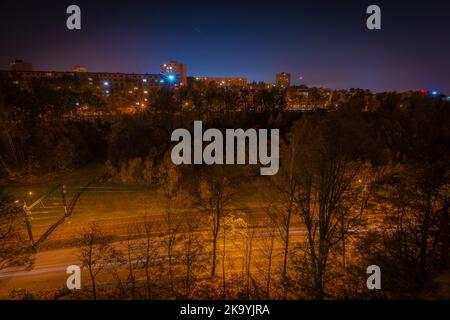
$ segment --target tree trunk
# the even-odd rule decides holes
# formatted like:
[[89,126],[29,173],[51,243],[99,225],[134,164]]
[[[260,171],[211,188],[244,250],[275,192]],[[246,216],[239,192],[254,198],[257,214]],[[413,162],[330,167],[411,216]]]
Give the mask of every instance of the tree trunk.
[[271,277],[272,261],[274,242],[274,237],[272,236],[269,250],[268,263],[267,281],[266,286],[266,299],[270,299],[270,291]]
[[211,273],[211,277],[215,277],[216,269],[216,263],[217,245],[217,232],[214,232],[213,235],[212,253],[212,264]]
[[96,290],[95,277],[92,272],[91,268],[89,268],[89,271],[91,279],[93,292],[93,300],[96,300]]
[[225,258],[226,240],[225,231],[224,229],[223,236],[223,246],[222,263],[222,269],[223,287],[223,292],[224,298],[226,295],[226,285],[225,268]]
[[216,267],[217,247],[217,241],[219,232],[220,222],[221,211],[220,210],[220,201],[218,198],[216,201],[216,206],[215,211],[213,214],[213,234],[212,255],[212,262],[211,273],[211,277],[215,277],[216,271]]

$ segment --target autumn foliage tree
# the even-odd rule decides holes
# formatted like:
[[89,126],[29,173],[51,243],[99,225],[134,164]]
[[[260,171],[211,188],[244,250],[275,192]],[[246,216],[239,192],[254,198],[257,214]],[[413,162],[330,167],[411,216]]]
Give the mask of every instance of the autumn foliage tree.
[[14,202],[12,197],[2,189],[0,191],[0,270],[13,266],[24,265],[28,267],[32,266],[34,255],[31,249],[31,245],[24,229],[24,213],[20,205]]

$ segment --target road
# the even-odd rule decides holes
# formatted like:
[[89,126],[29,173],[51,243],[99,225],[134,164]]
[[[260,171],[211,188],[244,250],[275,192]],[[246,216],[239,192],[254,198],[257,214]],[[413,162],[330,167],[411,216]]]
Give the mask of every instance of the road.
[[[22,267],[18,267],[10,268],[0,271],[0,298],[7,298],[12,289],[25,289],[31,292],[32,291],[59,290],[65,287],[67,277],[66,268],[71,265],[80,265],[79,254],[79,249],[71,247],[51,250],[38,251],[36,254],[33,269],[27,270]],[[237,261],[243,254],[245,245],[240,239],[238,242],[230,240],[226,249],[227,255],[227,259]],[[254,238],[267,238],[273,236],[278,238],[278,232],[266,229],[258,229],[254,234]],[[153,243],[158,246],[160,251],[157,260],[168,259],[164,242],[155,239]],[[290,231],[292,242],[299,242],[307,231],[296,229]],[[127,245],[126,241],[118,241],[111,244],[112,246],[124,252]],[[277,243],[274,248],[275,257],[279,256],[281,259],[282,247],[281,243]],[[181,251],[184,245],[183,241],[179,241],[174,251]],[[257,260],[262,253],[255,249],[253,259]],[[202,237],[208,237],[208,231],[199,231]],[[235,265],[236,271],[240,270],[241,266]],[[134,243],[140,239],[133,239]]]

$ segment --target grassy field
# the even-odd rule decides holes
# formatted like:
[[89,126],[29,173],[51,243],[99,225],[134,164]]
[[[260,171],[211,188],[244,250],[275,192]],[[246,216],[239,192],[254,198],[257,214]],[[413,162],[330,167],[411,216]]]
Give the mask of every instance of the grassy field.
[[[10,185],[6,188],[21,204],[24,200],[29,206],[56,186],[63,183],[66,187],[66,201],[68,205],[78,192],[82,192],[74,207],[72,214],[42,243],[41,250],[58,247],[71,246],[71,242],[88,224],[95,222],[105,231],[116,236],[126,236],[130,231],[130,225],[141,222],[146,218],[159,225],[163,228],[166,220],[166,213],[167,201],[161,193],[154,189],[144,185],[126,185],[103,182],[98,182],[102,171],[102,166],[84,168],[66,175],[44,180],[38,183]],[[241,217],[251,224],[260,224],[266,219],[265,208],[268,202],[267,196],[270,192],[269,188],[258,182],[244,186],[236,192],[233,200],[228,207],[228,211],[237,217]],[[65,215],[61,189],[60,187],[30,211],[30,221],[35,241],[52,225]],[[182,207],[175,210],[174,215],[176,220],[183,222],[190,213],[200,213],[205,215],[204,223],[208,222],[207,213],[204,208]]]
[[[58,290],[64,287],[66,277],[65,266],[72,264],[79,264],[76,238],[91,223],[95,221],[104,232],[115,236],[114,245],[121,248],[135,227],[148,219],[156,228],[154,239],[158,239],[159,231],[166,232],[166,213],[167,201],[161,192],[144,185],[124,185],[101,182],[96,179],[101,173],[102,167],[88,167],[61,177],[55,177],[31,184],[18,184],[8,186],[7,190],[20,202],[24,201],[29,206],[60,183],[66,185],[66,195],[67,203],[90,182],[88,187],[81,194],[70,217],[57,227],[46,240],[39,245],[34,271],[28,272],[13,268],[6,272],[20,272],[13,277],[0,277],[1,285],[0,296],[8,297],[14,288],[25,288],[32,291]],[[227,210],[232,215],[243,218],[249,224],[263,226],[267,218],[265,212],[270,189],[258,182],[241,188],[235,195]],[[33,208],[30,213],[30,220],[35,242],[52,225],[64,215],[64,208],[61,188],[51,194],[41,203]],[[174,221],[180,225],[184,223],[195,214],[201,226],[201,237],[208,238],[210,234],[209,214],[202,207],[181,207],[174,210]],[[234,272],[241,272],[245,247],[241,240],[230,240],[228,253],[232,255],[230,266]],[[260,229],[256,235],[255,243],[263,245],[269,234],[265,229]],[[281,256],[282,246],[278,242],[274,249],[277,261]],[[87,276],[83,276],[84,285],[89,285]],[[293,239],[299,240],[300,235],[293,235]],[[255,257],[263,253],[255,253]]]

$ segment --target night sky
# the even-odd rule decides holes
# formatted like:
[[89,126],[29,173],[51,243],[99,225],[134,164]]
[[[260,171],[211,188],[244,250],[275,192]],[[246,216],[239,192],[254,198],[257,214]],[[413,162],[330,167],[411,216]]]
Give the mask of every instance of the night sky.
[[[160,64],[172,59],[187,64],[189,76],[246,77],[250,80],[273,82],[277,71],[291,72],[293,83],[328,87],[333,89],[357,87],[370,89],[375,92],[427,88],[436,88],[450,94],[450,0],[407,1],[231,1],[143,1],[131,0],[118,2],[110,1],[41,1],[0,0],[0,69],[7,69],[10,61],[17,58],[32,62],[35,70],[68,70],[75,65],[85,66],[91,71],[158,73]],[[366,7],[371,4],[379,4],[382,11],[382,31],[369,31],[366,27]],[[82,12],[82,31],[69,31],[66,27],[66,7],[71,4],[80,5]]]

